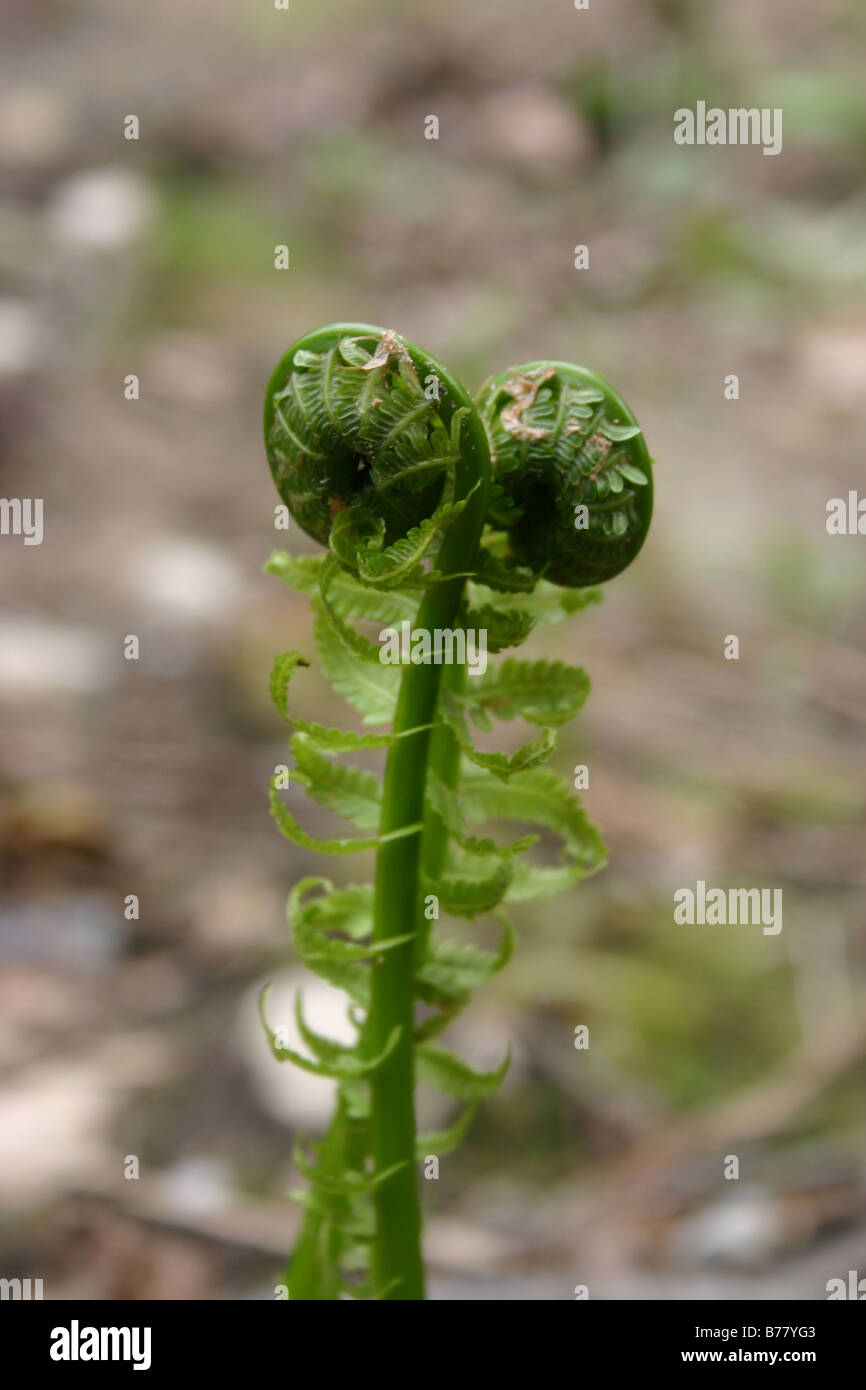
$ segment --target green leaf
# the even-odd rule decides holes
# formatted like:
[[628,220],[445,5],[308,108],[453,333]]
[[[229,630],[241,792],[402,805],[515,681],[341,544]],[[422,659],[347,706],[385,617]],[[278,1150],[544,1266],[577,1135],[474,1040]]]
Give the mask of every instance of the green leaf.
[[471,747],[464,747],[463,750],[474,764],[485,768],[501,779],[506,780],[515,773],[539,766],[547,762],[556,748],[556,736],[550,728],[545,728],[538,737],[523,745],[511,755],[496,753],[486,753]]
[[323,556],[293,556],[284,550],[274,550],[263,566],[263,572],[273,575],[291,589],[309,595],[318,591],[319,574],[323,560]]
[[384,836],[364,839],[357,838],[326,840],[320,840],[310,836],[304,831],[280,800],[275,783],[275,779],[271,779],[269,795],[271,812],[281,833],[293,843],[320,853],[337,854],[344,854],[376,849],[387,841],[418,833],[422,828],[421,823],[401,828]]
[[598,425],[598,433],[612,442],[624,442],[634,438],[642,433],[641,427],[637,424],[623,425],[604,420]]
[[370,1119],[371,1108],[370,1085],[368,1080],[364,1078],[352,1078],[341,1081],[339,1089],[340,1099],[346,1115],[351,1120],[365,1123]]
[[519,645],[525,640],[536,624],[536,618],[522,606],[503,610],[493,605],[485,605],[478,608],[464,607],[461,617],[461,625],[467,628],[486,632],[486,649],[494,654],[506,648]]
[[[345,1250],[353,1247],[356,1242],[368,1241],[372,1238],[373,1222],[369,1203],[360,1194],[351,1200],[342,1194],[335,1193],[322,1186],[316,1186],[309,1189],[289,1189],[288,1196],[322,1219],[322,1228],[324,1252],[318,1255],[319,1261],[325,1263],[329,1269],[338,1270]],[[341,1282],[338,1287],[344,1288]]]
[[480,821],[489,818],[524,821],[547,827],[560,835],[574,880],[599,870],[605,860],[605,848],[598,832],[585,815],[579,800],[558,776],[546,768],[535,768],[515,775],[505,784],[479,769],[469,769],[460,782],[460,806],[469,818]]
[[351,366],[366,368],[371,356],[360,344],[357,339],[343,338],[338,343],[340,355],[344,362]]
[[296,1142],[292,1152],[292,1161],[297,1170],[313,1184],[316,1190],[325,1193],[352,1198],[369,1194],[395,1173],[406,1167],[408,1161],[398,1163],[376,1173],[368,1173],[362,1170],[345,1168],[341,1171],[333,1169],[322,1169],[320,1165],[311,1162],[304,1154],[300,1143]]
[[263,987],[259,997],[259,1014],[273,1054],[278,1061],[290,1061],[301,1069],[310,1073],[335,1079],[365,1075],[376,1069],[395,1047],[401,1032],[399,1027],[392,1030],[381,1053],[369,1058],[362,1058],[353,1052],[348,1051],[334,1062],[313,1061],[293,1049],[281,1045],[267,1020],[266,1007],[270,986]]
[[296,1245],[288,1275],[291,1300],[296,1301],[335,1301],[339,1295],[339,1272],[327,1258],[322,1259],[322,1250],[328,1246],[328,1229],[325,1222],[316,1213],[308,1212],[303,1231]]
[[327,1064],[337,1064],[347,1056],[356,1056],[356,1049],[328,1038],[316,1032],[307,1024],[304,1014],[302,993],[299,989],[295,997],[294,1008],[297,1027],[302,1040],[316,1059]]
[[463,943],[451,940],[434,943],[429,950],[427,958],[416,972],[416,979],[423,988],[435,991],[437,1000],[458,1002],[503,969],[511,958],[516,944],[516,933],[510,919],[499,913],[503,926],[502,934],[497,952],[485,951],[470,943]]
[[465,835],[464,830],[465,823],[461,807],[461,798],[455,791],[445,785],[434,770],[429,769],[425,789],[425,795],[433,810],[445,826],[450,835],[465,852],[477,855],[488,855],[502,857],[521,854],[538,842],[538,835],[523,836],[508,844],[500,846],[490,839],[482,839]]
[[472,713],[480,708],[502,720],[509,720],[519,715],[529,722],[545,726],[557,726],[568,722],[582,707],[590,688],[589,678],[583,669],[570,667],[559,661],[530,662],[508,657],[497,669],[489,668],[463,697],[464,706]]
[[[553,623],[561,621],[591,605],[601,602],[604,593],[599,587],[582,589],[564,588],[539,578],[531,594],[498,594],[482,584],[473,584],[471,590],[474,601],[481,605],[492,603],[504,613],[515,607],[522,612],[533,617],[536,623]],[[620,472],[625,471],[618,465]]]
[[307,924],[300,923],[294,929],[296,943],[305,963],[328,962],[332,964],[340,964],[358,962],[374,956],[378,957],[413,940],[413,933],[405,934],[363,943],[349,942],[324,935]]
[[331,611],[343,618],[354,618],[382,625],[396,626],[404,620],[413,621],[420,603],[418,590],[403,590],[396,588],[385,590],[371,588],[363,584],[343,568],[338,568],[328,581],[329,589],[328,595]]
[[636,466],[628,462],[617,460],[617,469],[620,474],[630,482],[638,486],[646,486],[649,480],[645,474]]
[[303,733],[311,744],[324,753],[331,754],[372,749],[391,746],[396,740],[395,735],[388,733],[374,733],[364,734],[332,728],[325,728],[319,724],[293,718],[292,722],[299,733]]
[[599,386],[587,386],[585,387],[570,388],[567,393],[569,402],[575,406],[600,403],[605,400],[605,393]]
[[573,863],[552,867],[522,862],[515,866],[515,871],[504,898],[509,903],[532,901],[554,897],[571,889],[578,880],[595,870],[581,870]]
[[[373,896],[371,885],[360,885],[333,892],[330,880],[311,876],[299,881],[291,891],[287,905],[287,916],[296,940],[308,960],[327,959],[334,961],[355,961],[383,953],[412,939],[411,934],[358,944],[354,944],[370,934]],[[339,931],[354,938],[349,942],[331,938],[325,933]],[[305,900],[304,895],[314,888],[323,888],[322,896]]]
[[381,790],[379,779],[372,773],[334,761],[316,747],[304,733],[297,733],[291,739],[291,750],[296,762],[297,770],[294,776],[304,784],[310,796],[321,806],[342,816],[362,829],[376,829],[379,823],[381,807]]
[[320,601],[314,600],[314,609],[317,613],[315,632],[317,647],[324,671],[334,689],[348,701],[363,717],[364,724],[391,722],[395,710],[401,674],[401,667],[383,663],[372,664],[362,660],[345,645]]
[[443,1157],[458,1148],[469,1129],[477,1111],[477,1104],[469,1104],[451,1126],[441,1130],[417,1134],[415,1144],[415,1152],[416,1160],[423,1161],[430,1156]]
[[[339,931],[354,939],[362,939],[372,932],[373,884],[349,885],[336,891],[331,881],[325,878],[309,876],[299,881],[292,889],[287,906],[287,915],[292,922],[301,923],[322,932]],[[304,895],[314,888],[320,888],[324,891],[319,896],[305,900]]]
[[513,594],[528,593],[536,586],[536,576],[530,567],[521,564],[512,557],[495,554],[487,545],[481,544],[476,553],[473,583],[486,588],[488,592]]
[[[418,591],[394,589],[385,590],[373,589],[363,584],[345,568],[340,567],[329,581],[329,607],[343,618],[354,618],[382,624],[397,625],[404,620],[412,620],[417,612],[419,597]],[[275,550],[262,568],[282,581],[287,587],[310,596],[318,595],[321,575],[326,556],[292,556],[288,552]]]
[[507,860],[500,860],[485,878],[460,878],[453,875],[443,875],[427,885],[429,892],[436,891],[442,907],[451,915],[468,919],[489,911],[503,900],[513,877],[514,868]]
[[460,842],[465,834],[465,820],[455,791],[442,780],[434,767],[429,766],[425,783],[425,799],[437,817],[442,821],[450,836]]
[[433,1043],[425,1042],[418,1045],[415,1050],[416,1079],[460,1100],[476,1102],[488,1097],[497,1091],[507,1071],[510,1060],[510,1048],[506,1053],[501,1065],[490,1072],[475,1071],[455,1055]]
[[[460,501],[445,501],[428,517],[417,526],[411,528],[405,536],[384,549],[368,544],[356,544],[353,553],[358,574],[362,581],[375,587],[386,588],[399,587],[403,584],[423,585],[429,582],[432,576],[424,574],[421,562],[441,533],[462,512],[479,483]],[[332,528],[332,547],[337,524],[348,511],[338,515]],[[342,523],[341,534],[350,524],[348,520]]]
[[420,563],[438,537],[441,527],[441,509],[418,526],[411,528],[406,535],[382,551],[371,549],[358,553],[358,572],[363,581],[380,588],[399,587],[402,583],[422,584],[426,578]]
[[340,510],[333,519],[329,539],[330,550],[342,565],[354,572],[358,570],[360,555],[380,550],[385,540],[385,521],[361,503]]
[[[501,485],[494,481],[490,487],[489,495],[488,518],[491,525],[497,529],[485,537],[493,553],[499,558],[509,558],[504,555],[498,540],[497,532],[501,535],[519,522],[523,515],[523,509],[515,498],[509,496]],[[505,583],[506,588],[514,588],[513,584]]]
[[[341,959],[336,960],[322,953],[319,940],[310,944],[305,933],[301,932],[295,936],[295,944],[299,960],[313,973],[350,997],[356,1004],[365,1009],[369,1007],[371,988],[369,967],[365,964]],[[309,944],[310,955],[306,953]]]
[[297,652],[288,651],[278,654],[275,658],[270,677],[269,688],[272,701],[278,712],[285,721],[291,723],[288,711],[288,684],[295,670],[299,667],[309,667],[309,660]]
[[449,874],[442,874],[434,881],[428,883],[426,891],[436,893],[443,908],[453,916],[470,918],[490,910],[502,900],[510,883],[514,870],[510,857],[494,858],[492,867],[486,875],[474,877],[461,877]]
[[320,574],[320,600],[345,646],[363,661],[378,664],[380,657],[380,647],[361,634],[342,617],[336,605],[332,605],[330,598],[330,588],[339,572],[339,565],[333,554],[329,554],[326,558]]
[[[289,895],[287,915],[299,955],[305,964],[325,978],[331,979],[333,969],[342,972],[348,968],[348,975],[340,974],[340,987],[346,988],[351,997],[366,1005],[368,992],[366,979],[363,984],[352,968],[359,962],[385,953],[412,940],[411,934],[360,943],[360,939],[369,936],[372,925],[372,887],[368,885],[352,887],[334,893],[329,880],[317,877],[306,877],[296,884]],[[339,931],[354,938],[349,942],[326,935],[331,931]],[[306,900],[304,895],[314,888],[324,889],[322,896]],[[349,985],[342,985],[343,978],[348,979]]]
[[539,842],[540,836],[534,833],[529,833],[504,845],[497,845],[492,839],[472,837],[464,837],[459,840],[460,849],[466,854],[474,856],[516,856],[522,854]]
[[440,716],[452,731],[465,755],[475,764],[506,780],[516,772],[542,764],[548,760],[556,748],[556,737],[551,729],[545,728],[537,738],[528,742],[510,755],[497,752],[487,752],[477,749],[472,742],[467,723],[460,705],[449,691],[443,690],[440,700]]
[[362,734],[325,727],[317,723],[311,723],[288,714],[288,684],[294,671],[299,667],[309,667],[309,661],[296,652],[284,652],[276,656],[270,678],[270,692],[273,703],[283,719],[299,732],[304,734],[312,744],[322,752],[333,753],[390,746],[395,740],[391,733],[372,734]]

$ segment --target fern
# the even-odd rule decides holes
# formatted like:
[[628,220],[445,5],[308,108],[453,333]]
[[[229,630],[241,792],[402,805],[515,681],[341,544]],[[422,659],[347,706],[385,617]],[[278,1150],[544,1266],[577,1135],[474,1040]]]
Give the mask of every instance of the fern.
[[[334,1119],[321,1143],[295,1143],[294,1162],[307,1185],[298,1195],[306,1212],[289,1274],[292,1299],[411,1299],[423,1297],[416,1161],[452,1152],[468,1131],[478,1105],[497,1091],[508,1069],[508,1053],[489,1071],[476,1071],[438,1042],[478,988],[507,966],[518,937],[502,907],[565,892],[604,864],[605,847],[575,796],[552,769],[557,728],[578,714],[590,690],[586,672],[559,662],[505,657],[469,682],[459,667],[383,664],[377,627],[483,631],[491,654],[521,645],[538,623],[563,621],[600,598],[588,584],[616,573],[638,549],[649,519],[651,472],[638,425],[602,379],[561,364],[530,364],[491,379],[475,403],[440,363],[396,334],[360,325],[338,325],[302,339],[283,357],[269,384],[265,415],[266,444],[275,482],[299,524],[329,549],[320,557],[273,552],[264,568],[311,601],[319,669],[366,725],[387,725],[383,732],[344,731],[304,719],[296,710],[294,686],[311,659],[291,650],[276,657],[269,682],[274,707],[291,729],[292,777],[321,808],[350,822],[361,833],[322,841],[303,828],[271,782],[271,810],[280,831],[303,849],[340,856],[375,850],[376,883],[339,886],[322,877],[305,877],[291,890],[287,914],[298,957],[308,969],[347,993],[355,1040],[349,1045],[316,1033],[296,1001],[296,1024],[303,1051],[289,1047],[267,1018],[265,991],[259,1008],[274,1057],[335,1081]],[[435,1134],[415,1134],[411,1092],[415,1082],[433,1086],[463,1105],[452,1124]],[[519,718],[538,730],[511,754],[478,749],[469,730]],[[496,948],[440,935],[440,913],[473,922],[488,915],[501,924]],[[384,779],[341,758],[375,749],[387,750]],[[583,540],[574,532],[572,503],[578,495],[590,503],[591,523]],[[500,821],[536,827],[508,841],[495,828]],[[569,546],[555,548],[564,526]]]

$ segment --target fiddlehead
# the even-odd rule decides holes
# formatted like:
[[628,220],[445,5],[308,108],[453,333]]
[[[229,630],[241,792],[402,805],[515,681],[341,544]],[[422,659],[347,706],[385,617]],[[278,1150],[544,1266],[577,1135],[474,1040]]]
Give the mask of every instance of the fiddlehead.
[[363,325],[336,325],[300,339],[278,363],[267,389],[265,411],[266,450],[277,489],[299,525],[321,544],[328,545],[335,517],[351,508],[358,525],[372,528],[389,544],[426,521],[434,512],[446,478],[459,460],[459,443],[448,428],[455,411],[454,399],[439,401],[446,389],[444,368],[397,334]]
[[[271,807],[280,831],[304,848],[340,855],[376,849],[376,884],[335,888],[326,878],[305,878],[290,894],[289,915],[298,954],[309,968],[348,993],[358,1040],[349,1048],[313,1032],[298,1005],[297,1025],[308,1054],[286,1049],[265,1022],[275,1056],[337,1081],[335,1119],[321,1145],[296,1149],[296,1165],[308,1181],[307,1212],[289,1278],[292,1298],[423,1297],[415,1158],[448,1152],[461,1139],[479,1102],[498,1088],[508,1063],[476,1073],[436,1042],[480,984],[504,967],[516,942],[504,905],[559,893],[603,864],[604,846],[573,793],[545,765],[556,750],[556,728],[577,713],[589,691],[586,673],[560,663],[505,660],[479,676],[430,656],[398,668],[381,662],[379,648],[357,623],[404,625],[426,634],[483,628],[491,653],[519,645],[538,622],[558,621],[598,598],[598,590],[579,587],[617,574],[638,551],[650,519],[650,462],[632,415],[607,385],[583,370],[549,362],[511,370],[483,387],[476,406],[443,365],[397,334],[361,325],[336,325],[298,340],[271,377],[265,408],[266,449],[277,487],[298,523],[331,551],[322,559],[275,553],[266,568],[311,598],[324,673],[367,723],[390,723],[385,733],[343,732],[299,719],[290,712],[287,683],[308,659],[286,652],[275,663],[270,687],[276,708],[293,727],[294,776],[320,804],[352,821],[365,834],[322,842],[307,835],[272,788]],[[449,1130],[431,1136],[415,1136],[412,1091],[418,1080],[436,1086],[466,1106]],[[503,843],[473,830],[490,819],[534,824],[559,838],[560,862],[537,864],[526,857],[540,837],[532,832]],[[476,749],[469,728],[520,717],[539,731],[510,756]],[[440,912],[448,917],[498,917],[501,935],[495,951],[440,936]],[[335,755],[373,747],[388,749],[384,778],[336,762]],[[587,526],[573,526],[578,506],[587,507]]]
[[558,362],[535,362],[512,368],[490,379],[478,394],[478,406],[490,437],[495,479],[502,489],[502,498],[492,504],[490,520],[508,530],[514,558],[559,585],[578,587],[610,580],[632,562],[645,540],[652,513],[652,465],[638,423],[624,402],[602,378],[584,369]]

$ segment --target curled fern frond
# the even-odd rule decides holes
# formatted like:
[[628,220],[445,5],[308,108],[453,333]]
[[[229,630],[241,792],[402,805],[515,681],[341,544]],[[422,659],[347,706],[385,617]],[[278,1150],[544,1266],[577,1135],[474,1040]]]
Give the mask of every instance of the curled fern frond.
[[492,378],[479,392],[478,405],[489,434],[497,484],[502,490],[503,504],[493,503],[491,519],[509,532],[514,557],[537,574],[564,586],[581,587],[611,579],[633,561],[646,537],[652,514],[652,467],[640,426],[626,404],[601,376],[564,362],[534,362],[512,368]]
[[406,341],[392,331],[361,328],[359,332],[313,334],[291,349],[276,367],[267,391],[265,430],[268,457],[278,491],[301,526],[323,544],[327,544],[334,518],[360,503],[368,516],[381,524],[381,535],[391,540],[426,522],[437,507],[447,469],[455,463],[449,419],[439,411],[435,397],[426,395],[418,365]]

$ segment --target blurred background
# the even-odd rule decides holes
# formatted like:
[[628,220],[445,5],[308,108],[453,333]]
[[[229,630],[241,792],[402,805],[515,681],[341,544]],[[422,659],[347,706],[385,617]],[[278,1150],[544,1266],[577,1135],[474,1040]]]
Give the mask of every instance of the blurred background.
[[[315,549],[299,532],[277,533],[259,423],[270,368],[297,335],[334,319],[378,322],[419,340],[473,386],[507,364],[550,355],[604,371],[636,412],[656,461],[656,518],[640,562],[608,587],[604,604],[531,638],[524,651],[585,664],[594,686],[584,714],[563,733],[555,767],[590,766],[586,805],[611,849],[608,869],[564,898],[518,913],[519,953],[464,1017],[457,1042],[464,1055],[491,1064],[510,1038],[516,1055],[507,1083],[424,1192],[434,1297],[569,1300],[580,1283],[596,1298],[824,1298],[827,1279],[866,1272],[865,540],[826,534],[826,501],[866,487],[866,85],[866,11],[851,0],[617,0],[576,12],[569,0],[442,3],[236,0],[6,0],[0,102],[0,420],[3,496],[44,498],[44,543],[0,538],[0,873],[0,1276],[44,1278],[46,1298],[268,1298],[295,1229],[291,1136],[324,1127],[330,1086],[272,1062],[253,1010],[263,980],[286,1002],[300,979],[283,921],[288,887],[322,862],[280,840],[266,809],[266,782],[287,746],[266,690],[273,653],[312,645],[307,604],[260,571],[271,548]],[[674,145],[673,111],[696,104],[783,108],[783,153]],[[696,882],[784,890],[784,928],[674,926],[672,893]],[[351,718],[313,670],[294,690],[303,714],[339,725]],[[312,984],[306,1002],[325,1032],[341,1002]],[[324,871],[367,877],[369,858]],[[327,816],[311,804],[305,824],[327,834]],[[290,269],[274,270],[275,245],[289,246]],[[127,635],[140,638],[140,660],[123,660]],[[726,1155],[739,1157],[740,1180],[723,1179]],[[574,269],[575,245],[589,246],[589,270]],[[140,377],[140,400],[124,399],[127,375]],[[589,1050],[572,1046],[577,1025],[590,1027]],[[723,659],[727,636],[739,637],[740,660]],[[439,117],[439,141],[423,138],[428,115]]]

